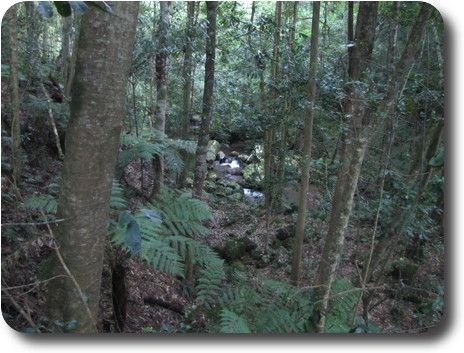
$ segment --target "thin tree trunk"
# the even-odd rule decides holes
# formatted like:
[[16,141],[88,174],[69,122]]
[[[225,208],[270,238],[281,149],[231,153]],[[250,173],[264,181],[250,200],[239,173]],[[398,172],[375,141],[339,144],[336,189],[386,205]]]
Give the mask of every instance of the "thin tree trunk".
[[[157,103],[155,109],[155,128],[164,134],[165,133],[167,98],[167,69],[168,33],[168,29],[170,18],[169,10],[170,2],[164,1],[160,1],[160,17],[159,32],[158,36],[159,44],[158,52],[156,56],[156,68],[157,90]],[[153,186],[150,198],[152,198],[160,192],[164,177],[164,159],[162,155],[157,155],[153,157],[153,165],[154,179]]]
[[51,106],[52,102],[43,84],[44,83],[39,83],[40,87],[47,101],[48,111],[49,120],[55,139],[55,143],[58,153],[59,158],[63,160],[64,158],[64,154],[61,147],[60,137],[59,136],[55,121],[52,108]]
[[[433,9],[430,5],[424,4],[421,9],[412,28],[402,56],[395,66],[395,70],[386,92],[375,113],[366,111],[364,104],[357,96],[356,91],[352,91],[348,99],[352,101],[354,114],[351,118],[356,127],[354,138],[348,156],[350,161],[342,161],[347,164],[345,177],[337,180],[336,194],[333,200],[333,206],[329,228],[318,271],[317,280],[319,287],[317,298],[319,305],[320,320],[317,327],[320,332],[324,332],[325,322],[332,283],[335,279],[336,272],[343,248],[345,231],[350,217],[355,190],[366,149],[369,141],[381,125],[387,121],[384,117],[393,111],[394,105],[400,88],[406,78],[408,71],[413,63],[427,21]],[[355,45],[350,65],[350,80],[362,80],[362,74],[369,64],[375,32],[375,14],[377,10],[377,3],[361,2],[357,21],[355,43],[362,40],[363,46]]]
[[313,131],[313,115],[316,91],[317,65],[318,56],[319,32],[320,2],[314,1],[313,3],[312,28],[310,62],[310,70],[308,98],[309,106],[306,113],[304,136],[304,144],[302,152],[303,154],[301,169],[301,178],[299,191],[298,210],[294,242],[292,268],[290,278],[293,285],[298,285],[299,277],[299,273],[302,255],[303,242],[307,208],[310,173],[310,166]]
[[18,187],[22,173],[22,159],[21,142],[20,119],[20,103],[18,77],[18,43],[17,32],[18,34],[17,18],[18,6],[12,6],[8,12],[10,48],[10,79],[9,81],[11,98],[12,116],[11,134],[12,142],[12,167],[13,173],[12,175],[14,184]]
[[207,28],[206,51],[205,74],[203,100],[202,117],[198,142],[196,153],[196,160],[194,174],[194,198],[202,199],[203,187],[206,176],[207,169],[206,160],[207,147],[209,140],[214,87],[215,65],[216,37],[216,19],[218,2],[212,1],[206,2],[208,26]]
[[56,250],[52,268],[52,275],[66,275],[50,281],[47,299],[48,317],[51,321],[58,320],[65,324],[75,321],[76,326],[64,329],[75,332],[94,332],[98,331],[101,280],[109,213],[109,204],[123,119],[125,112],[127,82],[132,55],[138,9],[138,4],[129,2],[110,2],[113,13],[109,14],[92,7],[83,15],[76,66],[76,75],[73,85],[73,97],[71,103],[71,114],[66,137],[66,155],[62,171],[58,209],[58,217],[65,220],[54,229]]
[[[265,195],[264,206],[266,214],[265,217],[266,228],[265,251],[267,251],[269,233],[270,221],[272,210],[275,204],[276,195],[277,179],[276,163],[277,158],[275,149],[277,129],[276,130],[276,125],[273,121],[265,131],[264,152],[264,171]],[[280,36],[282,12],[282,1],[277,1],[275,5],[275,21],[274,38],[272,59],[271,68],[271,81],[274,87],[270,88],[268,109],[271,109],[270,114],[275,114],[276,100],[278,97],[277,82],[279,74],[280,40]]]
[[[183,81],[183,114],[180,134],[181,140],[188,140],[190,137],[190,123],[192,115],[191,109],[192,101],[193,77],[192,73],[193,61],[192,33],[193,29],[195,13],[195,2],[190,0],[187,4],[187,17],[186,32],[184,54],[184,61],[182,73]],[[177,180],[177,183],[182,189],[185,185],[189,167],[189,163],[184,159],[185,165]]]

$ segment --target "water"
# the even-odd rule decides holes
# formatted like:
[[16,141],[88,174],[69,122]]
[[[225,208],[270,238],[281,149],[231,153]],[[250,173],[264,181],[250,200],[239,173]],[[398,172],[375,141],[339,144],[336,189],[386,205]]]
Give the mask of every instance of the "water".
[[227,158],[225,163],[221,163],[220,166],[227,166],[232,169],[239,168],[240,166],[240,165],[238,161],[239,160]]
[[260,192],[256,191],[251,190],[253,189],[244,188],[243,190],[245,203],[246,202],[254,204],[260,204],[263,202],[264,198],[264,194]]

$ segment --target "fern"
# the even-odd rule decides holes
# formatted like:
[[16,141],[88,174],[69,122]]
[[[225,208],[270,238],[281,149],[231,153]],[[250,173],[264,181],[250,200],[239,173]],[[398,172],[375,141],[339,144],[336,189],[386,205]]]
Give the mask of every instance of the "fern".
[[[216,304],[210,303],[210,307],[216,305],[220,306],[223,311],[231,312],[246,322],[248,328],[253,332],[266,333],[291,333],[314,332],[312,325],[313,306],[310,299],[311,295],[308,290],[303,290],[288,284],[277,281],[264,281],[261,283],[252,285],[245,280],[241,279],[238,283],[234,283],[233,286],[227,286],[223,287],[220,294],[215,297],[211,295],[207,299],[216,299]],[[224,326],[224,319],[221,314],[217,318],[216,329],[220,332],[234,332],[234,327]],[[234,315],[226,315],[226,320],[228,320],[237,319]],[[211,330],[215,330],[214,322]]]
[[123,189],[117,180],[113,180],[111,197],[110,202],[110,207],[116,209],[127,209],[128,205],[128,204],[125,198],[124,199],[124,194]]
[[342,279],[336,279],[332,285],[331,294],[331,299],[329,303],[329,308],[330,312],[326,319],[326,332],[331,333],[344,333],[348,332],[352,329],[351,324],[352,326],[353,311],[357,303],[359,296],[359,291],[350,283]]
[[[163,188],[156,201],[146,205],[133,215],[128,211],[123,212],[120,216],[118,224],[113,231],[113,241],[128,246],[133,252],[137,247],[137,243],[133,241],[137,236],[139,231],[141,245],[138,254],[149,265],[157,270],[176,275],[183,276],[185,258],[188,252],[193,263],[198,266],[201,277],[199,281],[201,285],[198,289],[201,298],[213,301],[221,288],[220,286],[225,277],[223,262],[215,252],[206,245],[187,236],[202,235],[208,234],[209,230],[200,223],[204,220],[211,218],[211,214],[205,204],[188,194],[166,188]],[[127,240],[132,239],[132,244]]]
[[155,155],[164,156],[167,169],[171,171],[178,176],[185,167],[185,161],[194,156],[196,151],[196,143],[192,141],[174,140],[168,139],[166,135],[155,130],[151,137],[139,137],[131,135],[121,135],[121,144],[123,148],[120,152],[118,158],[118,166],[124,168],[135,159],[141,158],[147,161],[151,161]]
[[44,213],[52,215],[55,215],[57,211],[57,202],[55,198],[53,196],[49,195],[42,195],[40,196],[36,196],[27,198],[24,203],[26,207],[33,209],[41,209]]
[[226,309],[223,309],[220,314],[221,319],[220,324],[220,333],[252,333],[245,319],[239,316],[235,313]]
[[164,231],[166,235],[179,236],[179,235],[192,237],[197,235],[202,236],[209,234],[210,230],[201,224],[202,221],[212,219],[212,216],[205,204],[199,200],[192,198],[190,194],[177,191],[166,188],[163,188],[158,196],[156,201],[152,202],[151,207],[156,209],[160,212],[163,222]]

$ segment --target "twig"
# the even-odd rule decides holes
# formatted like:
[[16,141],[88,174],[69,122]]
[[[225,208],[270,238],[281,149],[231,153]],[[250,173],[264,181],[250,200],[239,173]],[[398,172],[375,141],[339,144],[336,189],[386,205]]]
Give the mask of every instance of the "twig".
[[[93,325],[96,332],[98,331],[97,326],[97,325],[91,312],[81,288],[79,284],[73,275],[68,268],[61,254],[57,245],[53,247],[55,250],[56,255],[62,266],[62,267],[73,283],[85,307],[87,313],[92,322]],[[46,224],[47,227],[50,235],[54,240],[55,238],[53,232],[49,224]],[[42,214],[45,218],[45,214],[41,211]]]
[[[25,292],[18,295],[24,295],[30,292],[35,289],[35,288],[41,284],[45,283],[60,277],[68,277],[64,275],[58,275],[42,281],[39,281],[23,285],[10,287],[3,288],[0,290],[4,291],[8,291],[32,286],[34,287],[30,289]],[[10,297],[8,294],[7,297]]]
[[59,223],[65,221],[65,219],[59,219],[57,220],[53,220],[42,222],[33,222],[7,223],[0,224],[1,227],[6,226],[34,226],[50,224]]

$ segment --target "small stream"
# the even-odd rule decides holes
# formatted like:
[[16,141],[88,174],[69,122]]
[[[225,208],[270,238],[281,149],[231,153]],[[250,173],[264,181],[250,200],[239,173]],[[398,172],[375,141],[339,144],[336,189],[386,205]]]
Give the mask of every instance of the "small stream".
[[[240,164],[239,160],[234,157],[227,157],[223,163],[216,163],[214,167],[215,171],[219,177],[236,182],[243,186],[244,182],[243,172],[242,174],[243,169]],[[261,192],[253,190],[249,188],[243,188],[243,192],[244,200],[247,203],[256,205],[261,204],[264,200],[264,194]]]

